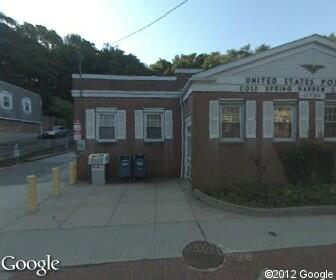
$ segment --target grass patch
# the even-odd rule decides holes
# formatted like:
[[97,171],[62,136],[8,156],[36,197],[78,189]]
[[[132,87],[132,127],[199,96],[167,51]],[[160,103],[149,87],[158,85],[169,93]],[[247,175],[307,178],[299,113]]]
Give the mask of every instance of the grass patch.
[[336,205],[336,190],[335,185],[327,184],[293,185],[295,184],[283,184],[279,185],[265,184],[260,185],[250,183],[252,184],[243,184],[231,186],[224,186],[220,188],[211,188],[205,191],[206,194],[220,200],[240,205],[252,207],[267,208],[293,207],[297,206],[332,205]]

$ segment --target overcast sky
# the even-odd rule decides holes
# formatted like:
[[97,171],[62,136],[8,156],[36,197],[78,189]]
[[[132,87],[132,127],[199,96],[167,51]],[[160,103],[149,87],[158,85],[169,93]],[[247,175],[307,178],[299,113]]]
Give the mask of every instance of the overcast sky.
[[[170,60],[177,54],[199,53],[217,51],[223,52],[231,48],[238,48],[249,43],[254,47],[264,43],[274,46],[316,33],[326,35],[336,31],[335,18],[336,0],[218,0],[189,0],[188,2],[159,22],[140,33],[118,44],[119,48],[135,55],[144,62],[148,64],[155,62],[159,58],[164,58]],[[95,44],[100,49],[105,42],[111,43],[147,24],[161,15],[183,0],[94,0],[90,1],[64,0],[0,0],[0,11],[22,23],[26,21],[33,24],[40,24],[55,30],[62,36],[71,33],[76,33]]]

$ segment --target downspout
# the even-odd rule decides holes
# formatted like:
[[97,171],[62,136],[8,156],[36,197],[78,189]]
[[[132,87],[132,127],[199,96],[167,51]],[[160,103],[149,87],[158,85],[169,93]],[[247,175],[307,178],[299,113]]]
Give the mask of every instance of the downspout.
[[185,163],[184,155],[185,155],[184,151],[185,147],[184,136],[184,115],[183,102],[184,94],[188,88],[191,82],[191,78],[193,77],[190,77],[186,83],[184,85],[181,90],[180,101],[181,119],[181,142],[182,140],[181,147],[181,163],[180,174],[180,178],[183,179],[184,167],[184,161]]
[[181,120],[181,162],[180,175],[180,179],[183,179],[184,165],[184,130],[184,118],[183,101],[183,94],[181,91],[180,102]]

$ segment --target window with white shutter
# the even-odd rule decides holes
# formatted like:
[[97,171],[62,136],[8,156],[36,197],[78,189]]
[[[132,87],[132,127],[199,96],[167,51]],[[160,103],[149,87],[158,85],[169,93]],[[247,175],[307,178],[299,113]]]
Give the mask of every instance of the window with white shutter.
[[315,134],[316,138],[323,138],[324,136],[324,102],[320,101],[316,101],[315,104]]
[[85,113],[86,118],[85,121],[86,135],[86,139],[95,139],[95,110],[93,109],[86,109],[86,115]]
[[221,101],[220,104],[220,135],[221,141],[235,142],[236,141],[242,141],[243,137],[244,119],[244,106],[243,102]]
[[134,111],[135,127],[135,139],[143,139],[143,129],[144,131],[143,124],[144,120],[143,119],[143,110],[136,110]]
[[219,138],[219,101],[217,100],[213,100],[209,102],[209,135],[210,139],[214,139]]
[[249,138],[256,138],[256,101],[250,100],[246,102],[246,137]]
[[282,101],[274,102],[273,107],[273,121],[274,119],[273,128],[273,132],[274,136],[273,136],[276,141],[294,141],[296,138],[296,104],[292,102]]
[[164,115],[164,110],[154,110],[150,109],[144,111],[144,140],[148,142],[159,142],[164,141],[165,136],[164,135],[165,130]]
[[118,110],[117,113],[117,138],[122,140],[125,139],[126,139],[126,110]]
[[165,139],[172,139],[173,137],[173,121],[172,110],[165,110],[164,113],[165,131]]
[[99,142],[115,142],[117,138],[117,111],[118,110],[105,108],[104,110],[98,109],[96,111],[96,140]]
[[309,101],[300,101],[299,104],[299,134],[300,138],[308,138],[309,134]]
[[331,139],[335,140],[336,138],[336,104],[334,101],[333,103],[329,102],[325,104],[324,132],[324,137],[327,139]]
[[263,104],[263,138],[273,138],[273,102],[271,101],[264,101]]

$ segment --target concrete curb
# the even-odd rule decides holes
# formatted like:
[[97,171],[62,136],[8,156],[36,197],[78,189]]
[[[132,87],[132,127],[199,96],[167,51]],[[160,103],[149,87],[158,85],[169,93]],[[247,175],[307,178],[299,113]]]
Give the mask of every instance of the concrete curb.
[[296,216],[317,215],[336,214],[336,206],[309,206],[297,207],[275,208],[255,208],[243,206],[226,202],[219,200],[207,195],[198,189],[193,189],[192,193],[195,198],[208,205],[217,208],[227,211],[236,213],[241,214],[253,216]]

